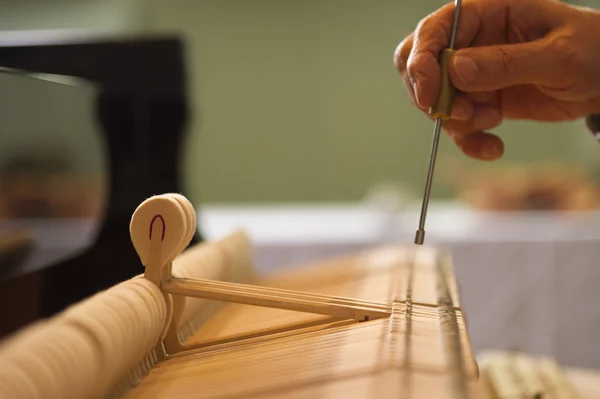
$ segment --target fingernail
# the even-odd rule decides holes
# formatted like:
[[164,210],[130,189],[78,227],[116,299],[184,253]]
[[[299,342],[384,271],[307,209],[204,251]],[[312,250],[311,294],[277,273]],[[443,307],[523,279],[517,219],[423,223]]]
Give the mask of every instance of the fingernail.
[[454,59],[454,67],[457,74],[461,80],[465,83],[473,83],[477,78],[478,68],[474,61],[471,57],[467,56],[457,55]]
[[453,141],[460,147],[461,142],[466,138],[466,134],[462,133],[452,132],[453,131],[448,131],[448,134],[452,140]]
[[420,90],[420,86],[418,82],[419,81],[413,80],[413,88],[415,96],[416,101],[418,105],[421,105],[419,98]]
[[496,109],[491,107],[477,113],[473,120],[473,128],[482,130],[489,129],[494,127],[500,123],[502,119],[501,113]]
[[501,156],[502,154],[502,148],[495,143],[494,142],[486,143],[481,151],[481,155],[483,159],[492,160],[497,158]]
[[469,118],[469,116],[467,113],[466,109],[461,105],[457,105],[455,104],[452,110],[452,118],[460,120],[465,120]]

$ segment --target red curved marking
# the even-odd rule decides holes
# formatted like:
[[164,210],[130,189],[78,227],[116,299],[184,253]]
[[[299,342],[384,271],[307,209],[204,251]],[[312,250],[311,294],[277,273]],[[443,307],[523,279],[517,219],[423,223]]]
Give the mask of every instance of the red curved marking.
[[158,214],[154,216],[150,224],[149,233],[149,239],[152,239],[153,225],[156,219],[160,219],[162,221],[162,225],[163,227],[162,232],[161,241],[165,241],[164,240],[166,229],[166,225],[163,216],[159,214]]

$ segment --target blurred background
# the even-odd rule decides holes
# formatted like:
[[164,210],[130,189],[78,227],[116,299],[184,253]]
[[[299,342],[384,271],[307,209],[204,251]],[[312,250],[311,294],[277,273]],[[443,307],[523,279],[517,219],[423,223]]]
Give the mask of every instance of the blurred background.
[[[430,147],[432,123],[412,106],[392,65],[392,54],[399,41],[414,28],[420,19],[440,6],[443,2],[432,0],[414,2],[392,1],[373,2],[326,0],[296,2],[284,5],[268,0],[231,0],[217,1],[172,0],[168,2],[148,0],[11,1],[1,0],[0,30],[89,29],[127,34],[164,32],[180,34],[185,41],[192,112],[181,164],[188,196],[201,203],[245,202],[357,201],[378,181],[397,182],[416,195],[421,195]],[[600,163],[597,150],[581,122],[553,124],[508,122],[496,131],[506,140],[506,158],[501,163],[490,165],[466,161],[448,140],[442,140],[440,157],[457,156],[468,168],[499,167],[510,162],[552,161],[585,166],[587,170],[595,171]],[[92,134],[77,134],[65,141],[80,140],[81,150],[73,150],[71,157],[81,159],[70,167],[90,171],[102,171],[101,151]],[[94,129],[81,110],[64,114],[42,107],[57,120],[65,119],[86,131]],[[22,132],[15,129],[4,129],[0,152],[13,152],[13,147],[4,143]],[[436,184],[433,191],[436,198],[453,196],[452,186]],[[84,108],[84,103],[75,99],[79,92],[62,87],[62,97]],[[53,138],[70,132],[54,127]],[[22,97],[30,98],[25,90],[20,90]]]
[[[258,266],[261,272],[392,242],[412,243],[428,164],[433,123],[412,106],[391,61],[394,49],[423,17],[444,3],[436,0],[405,1],[313,0],[286,2],[271,0],[54,0],[34,1],[0,0],[0,39],[6,43],[29,35],[39,41],[58,35],[69,40],[96,32],[118,38],[171,36],[183,42],[187,119],[182,135],[176,166],[182,192],[199,207],[199,231],[204,238],[217,238],[237,227],[247,228],[256,243]],[[600,347],[593,338],[600,329],[600,309],[596,309],[600,272],[596,266],[600,218],[597,214],[600,176],[600,147],[581,121],[549,124],[510,121],[494,131],[504,139],[507,153],[501,162],[485,163],[467,160],[446,137],[442,137],[427,233],[431,243],[452,248],[476,350],[489,347],[527,350],[552,355],[569,364],[600,367]],[[111,206],[108,200],[111,168],[116,168],[96,113],[96,97],[103,89],[93,82],[69,76],[8,72],[0,74],[0,256],[3,279],[22,290],[23,277],[77,256],[102,240],[101,222]],[[37,302],[46,300],[47,291],[32,289],[29,316],[14,316],[17,324],[38,316]],[[37,287],[51,284],[37,275]],[[121,166],[117,173],[126,175],[132,171]],[[171,162],[158,157],[155,164]]]

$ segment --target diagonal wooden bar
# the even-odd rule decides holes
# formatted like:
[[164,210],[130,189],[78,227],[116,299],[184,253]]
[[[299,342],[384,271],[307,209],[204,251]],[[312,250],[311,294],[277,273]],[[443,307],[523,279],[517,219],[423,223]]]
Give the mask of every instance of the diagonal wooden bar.
[[163,283],[162,288],[163,292],[175,295],[181,295],[198,298],[244,304],[288,310],[320,314],[335,317],[365,321],[388,317],[392,314],[390,307],[380,305],[374,306],[366,306],[355,303],[351,300],[345,300],[327,296],[313,294],[307,297],[302,293],[296,293],[292,291],[285,292],[266,288],[260,290],[252,289],[256,287],[241,284],[227,283],[193,279],[175,278],[169,282]]

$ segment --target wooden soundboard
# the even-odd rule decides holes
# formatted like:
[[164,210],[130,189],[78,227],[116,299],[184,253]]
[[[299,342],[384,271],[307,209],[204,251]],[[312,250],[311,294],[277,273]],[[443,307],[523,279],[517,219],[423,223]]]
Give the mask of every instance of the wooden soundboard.
[[489,355],[480,374],[471,347],[449,256],[434,248],[391,246],[292,269],[263,279],[254,274],[251,240],[240,230],[218,241],[197,244],[182,252],[196,229],[195,212],[185,197],[169,194],[150,198],[138,207],[131,221],[131,238],[147,272],[100,293],[50,319],[23,330],[0,346],[0,398],[195,398],[442,398],[482,398],[487,399],[532,398],[588,398],[584,384],[598,387],[600,379],[568,375],[548,359],[528,362],[517,356]]

